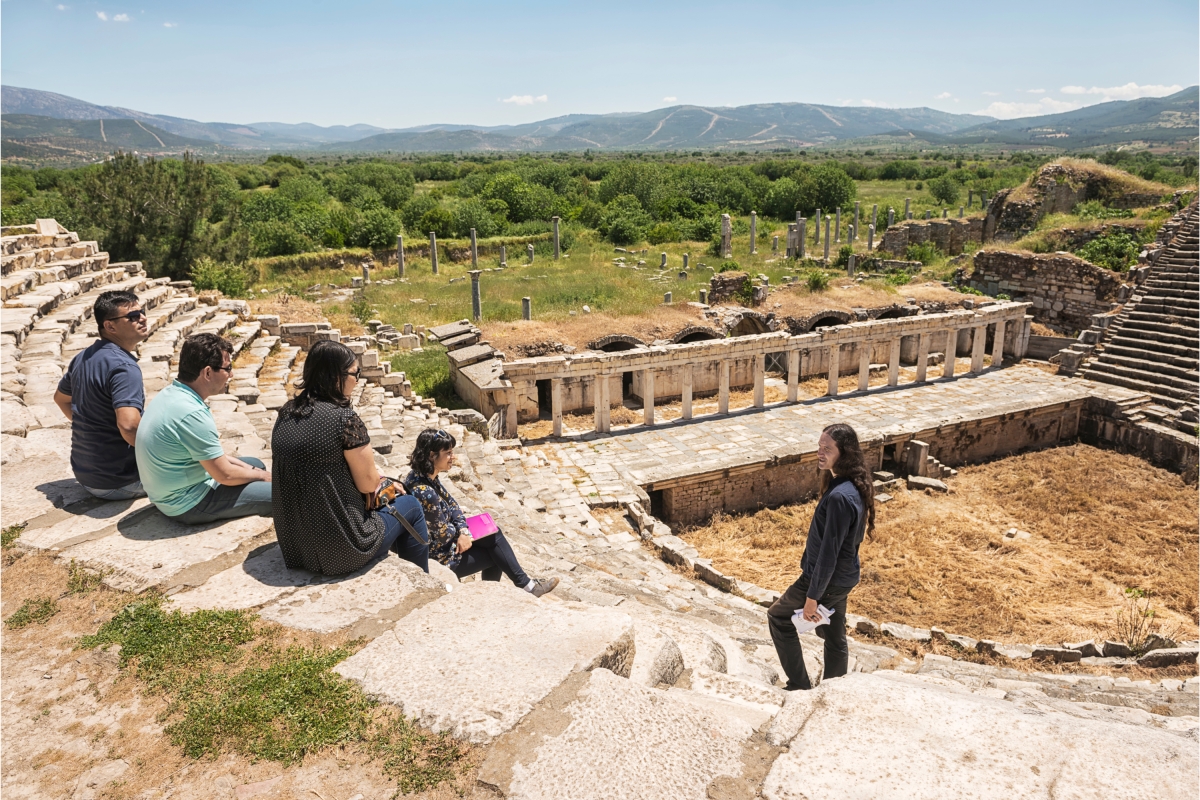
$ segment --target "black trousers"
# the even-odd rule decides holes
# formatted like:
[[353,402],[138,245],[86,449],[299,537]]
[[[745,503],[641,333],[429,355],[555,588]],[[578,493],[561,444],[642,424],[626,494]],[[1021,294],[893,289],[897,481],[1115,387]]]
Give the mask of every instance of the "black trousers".
[[[791,615],[805,606],[810,583],[808,575],[802,574],[768,610],[769,629],[780,661],[787,678],[786,690],[810,690],[812,685],[804,663],[802,647]],[[845,676],[848,668],[848,645],[846,637],[846,609],[848,595],[853,587],[828,586],[818,602],[834,612],[828,624],[817,626],[814,633],[824,639],[824,664],[823,677],[827,679]]]
[[460,578],[480,572],[483,581],[499,581],[503,573],[519,588],[524,588],[531,580],[524,572],[518,562],[514,552],[501,530],[496,533],[473,541],[471,548],[464,553],[458,565],[453,571]]

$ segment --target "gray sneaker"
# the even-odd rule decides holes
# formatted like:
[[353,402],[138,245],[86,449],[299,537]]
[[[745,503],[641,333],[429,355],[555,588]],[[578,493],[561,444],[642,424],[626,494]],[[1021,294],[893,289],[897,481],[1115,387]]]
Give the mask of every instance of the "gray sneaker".
[[559,578],[553,577],[554,578],[534,580],[532,589],[529,590],[532,595],[536,597],[540,597],[552,591],[559,584]]

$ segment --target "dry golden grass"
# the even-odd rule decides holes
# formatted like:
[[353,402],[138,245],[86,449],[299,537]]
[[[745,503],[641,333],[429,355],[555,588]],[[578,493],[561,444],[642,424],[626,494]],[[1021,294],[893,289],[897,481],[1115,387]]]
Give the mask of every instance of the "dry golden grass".
[[[969,636],[1028,642],[1053,642],[1111,636],[1125,587],[1152,590],[1161,623],[1168,629],[1177,625],[1184,640],[1197,638],[1197,492],[1179,477],[1131,456],[1078,445],[1010,457],[961,470],[949,495],[927,495],[899,490],[891,502],[879,505],[876,535],[862,546],[863,580],[851,596],[851,611],[881,621],[899,621],[924,627],[934,625]],[[814,501],[737,517],[721,516],[709,525],[684,532],[684,537],[721,570],[771,589],[784,590],[797,576]],[[1002,534],[1013,527],[1030,532],[1030,539],[1007,541]]]
[[601,313],[585,314],[565,319],[498,322],[485,322],[480,326],[484,337],[493,347],[519,358],[518,347],[545,342],[556,342],[583,350],[588,343],[608,334],[619,333],[635,336],[648,344],[657,339],[668,338],[689,325],[704,325],[705,321],[701,310],[683,303],[659,306],[649,315],[616,317]]
[[1156,193],[1162,195],[1170,194],[1175,189],[1164,184],[1146,180],[1113,166],[1105,165],[1093,160],[1066,157],[1057,160],[1034,173],[1027,182],[1013,190],[1012,199],[1024,199],[1034,196],[1033,184],[1037,181],[1041,171],[1052,165],[1061,165],[1069,171],[1069,181],[1074,184],[1080,184],[1088,181],[1099,180],[1105,184],[1102,194],[1106,197],[1112,198],[1129,193]]
[[914,298],[920,301],[934,301],[957,305],[964,299],[963,295],[947,289],[937,282],[913,283],[896,288],[877,282],[857,284],[844,278],[835,278],[827,291],[812,292],[802,284],[791,286],[771,294],[762,310],[772,311],[781,316],[803,317],[826,309],[846,311],[856,308],[876,308],[906,303],[906,298]]

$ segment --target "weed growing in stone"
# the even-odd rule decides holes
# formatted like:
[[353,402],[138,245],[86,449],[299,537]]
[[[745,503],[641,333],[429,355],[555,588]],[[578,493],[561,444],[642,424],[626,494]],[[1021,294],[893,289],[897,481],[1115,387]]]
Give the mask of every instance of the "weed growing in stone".
[[11,629],[20,629],[32,624],[44,624],[59,611],[58,604],[54,599],[46,597],[41,597],[26,600],[17,611],[5,620],[5,626]]
[[0,547],[7,549],[13,546],[26,526],[22,523],[5,527],[0,534]]
[[419,791],[451,778],[466,751],[449,736],[424,733],[410,720],[364,696],[357,686],[332,672],[332,667],[352,653],[347,646],[329,650],[296,646],[280,647],[270,641],[276,630],[256,625],[255,615],[240,611],[199,611],[192,613],[164,610],[160,597],[129,604],[94,635],[81,638],[80,648],[120,645],[120,664],[153,691],[167,696],[165,734],[191,758],[215,758],[225,751],[291,765],[328,747],[357,746],[382,763],[384,773],[397,781],[399,792]]
[[88,594],[101,586],[103,578],[107,572],[96,572],[85,568],[72,559],[68,566],[68,574],[67,593],[74,595]]

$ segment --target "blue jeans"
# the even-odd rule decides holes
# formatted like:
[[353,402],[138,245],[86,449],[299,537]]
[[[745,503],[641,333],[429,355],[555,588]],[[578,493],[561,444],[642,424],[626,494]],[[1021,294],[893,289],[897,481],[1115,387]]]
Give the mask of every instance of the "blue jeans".
[[458,565],[453,570],[459,578],[480,572],[483,581],[499,581],[503,573],[519,588],[523,588],[529,584],[530,580],[519,564],[515,554],[501,530],[496,533],[474,540],[471,546],[462,556]]
[[[374,557],[381,558],[390,550],[404,560],[409,561],[428,573],[428,545],[416,540],[391,513],[372,512],[383,518],[385,532]],[[419,501],[411,496],[405,495],[396,497],[391,506],[412,525],[414,529],[428,540],[428,532],[423,510]]]
[[140,479],[122,487],[110,489],[96,489],[85,486],[82,487],[92,495],[100,499],[112,501],[127,500],[146,496],[146,492],[142,486]]
[[[272,483],[264,481],[255,481],[245,484],[233,486],[219,485],[209,490],[208,494],[192,508],[182,514],[168,518],[181,523],[191,525],[207,524],[216,521],[254,515],[272,517]],[[266,465],[259,459],[251,457],[239,457],[239,461],[264,470]]]

